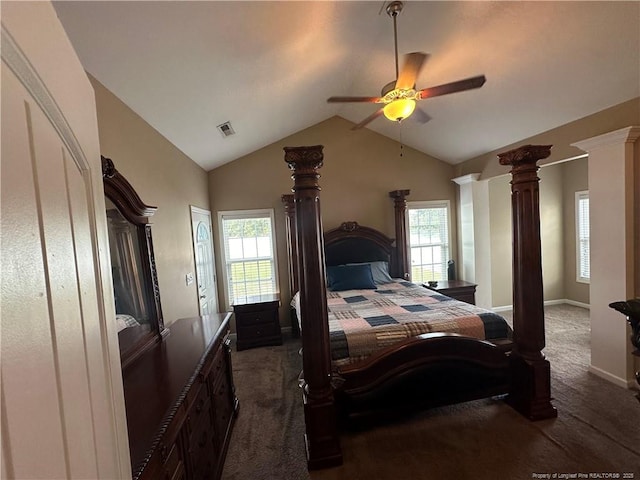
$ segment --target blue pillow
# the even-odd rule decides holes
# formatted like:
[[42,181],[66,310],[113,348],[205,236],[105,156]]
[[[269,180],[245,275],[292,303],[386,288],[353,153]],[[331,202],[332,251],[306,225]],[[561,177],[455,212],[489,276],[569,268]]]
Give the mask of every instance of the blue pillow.
[[337,291],[366,289],[376,289],[377,287],[373,279],[370,264],[361,264],[359,265],[343,265],[327,267],[328,287],[330,290]]
[[371,270],[373,279],[376,285],[391,283],[393,283],[393,279],[390,277],[389,273],[388,262],[384,261],[371,261],[373,262],[355,263],[350,263],[346,265],[360,265],[367,264],[371,266]]

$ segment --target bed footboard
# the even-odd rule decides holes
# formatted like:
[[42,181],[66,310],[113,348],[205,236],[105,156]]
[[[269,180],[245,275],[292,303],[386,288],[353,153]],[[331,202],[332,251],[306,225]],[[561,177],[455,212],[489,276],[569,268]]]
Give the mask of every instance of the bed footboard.
[[382,418],[406,413],[411,411],[510,393],[510,366],[508,354],[512,343],[507,340],[498,344],[454,334],[430,333],[411,338],[401,344],[382,351],[365,361],[339,368],[334,374],[334,383],[336,402],[342,419],[377,421]]

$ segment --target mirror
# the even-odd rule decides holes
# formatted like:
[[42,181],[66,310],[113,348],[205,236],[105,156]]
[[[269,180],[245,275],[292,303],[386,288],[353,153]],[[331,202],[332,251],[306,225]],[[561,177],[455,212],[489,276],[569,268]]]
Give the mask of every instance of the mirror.
[[152,241],[150,218],[155,212],[157,208],[144,204],[131,185],[115,168],[111,159],[101,157],[112,271],[116,316],[115,320],[118,332],[122,366],[126,368],[145,351],[167,334],[168,330],[164,328]]

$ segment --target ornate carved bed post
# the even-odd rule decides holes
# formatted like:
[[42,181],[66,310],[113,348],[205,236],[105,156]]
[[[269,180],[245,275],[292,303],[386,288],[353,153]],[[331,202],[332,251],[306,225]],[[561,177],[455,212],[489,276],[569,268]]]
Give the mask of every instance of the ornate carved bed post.
[[[285,208],[288,263],[289,271],[289,281],[290,295],[293,297],[298,290],[298,268],[297,261],[298,257],[297,242],[294,195],[292,194],[284,194],[281,198]],[[297,319],[293,308],[291,311],[291,318],[292,336],[299,337],[300,333]]]
[[398,278],[402,278],[406,280],[410,278],[410,272],[409,259],[407,249],[407,243],[406,220],[407,204],[406,197],[410,194],[410,190],[396,190],[389,192],[389,196],[394,199],[395,215],[395,225],[396,247],[397,257],[396,261],[397,271],[393,272]]
[[335,403],[331,381],[331,362],[326,294],[323,232],[320,211],[319,185],[318,180],[320,176],[318,170],[323,164],[322,145],[303,147],[285,147],[285,160],[292,171],[297,240],[298,258],[298,284],[300,292],[300,307],[302,323],[303,369],[302,384],[306,430],[305,440],[306,444],[308,469],[322,468],[342,464],[342,458],[336,421]]
[[551,403],[550,388],[550,365],[542,352],[545,346],[545,336],[541,256],[538,166],[536,162],[549,156],[551,145],[528,145],[498,155],[501,165],[511,165],[512,182],[513,250],[513,315],[514,349],[511,355],[512,387],[507,402],[523,415],[532,420],[540,420],[557,416],[557,412]]

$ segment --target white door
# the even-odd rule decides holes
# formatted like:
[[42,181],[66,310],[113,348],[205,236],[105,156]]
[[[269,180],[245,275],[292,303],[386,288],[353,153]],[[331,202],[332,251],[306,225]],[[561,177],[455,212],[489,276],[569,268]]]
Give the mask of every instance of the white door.
[[117,334],[112,318],[114,314],[94,93],[50,2],[2,2],[1,55],[1,259],[1,358],[2,478],[66,478],[70,479],[131,478],[131,474]]
[[210,313],[214,313],[218,311],[217,302],[217,290],[215,270],[215,259],[213,249],[213,241],[211,221],[211,212],[206,210],[191,206],[192,231],[194,247],[194,253],[196,269],[196,279],[200,310],[200,315],[206,315]]

